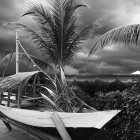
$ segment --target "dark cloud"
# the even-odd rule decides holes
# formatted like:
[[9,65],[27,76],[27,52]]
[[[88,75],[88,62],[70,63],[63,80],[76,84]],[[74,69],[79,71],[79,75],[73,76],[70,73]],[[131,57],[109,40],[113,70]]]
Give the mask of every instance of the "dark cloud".
[[[130,73],[136,70],[140,70],[140,57],[139,55],[140,51],[140,47],[133,47],[125,48],[117,46],[113,47],[106,47],[105,49],[97,51],[91,58],[87,58],[88,54],[93,42],[102,34],[111,29],[115,27],[133,23],[140,23],[140,15],[139,11],[140,7],[140,0],[115,0],[117,1],[111,0],[80,0],[89,6],[86,8],[81,8],[80,12],[82,22],[85,24],[91,23],[100,18],[102,18],[102,21],[103,27],[99,30],[88,40],[83,43],[83,48],[80,53],[76,54],[78,55],[76,62],[72,64],[74,68],[67,66],[66,65],[66,69],[70,69],[74,72],[84,73],[99,74],[103,74],[126,73]],[[20,15],[22,14],[26,7],[28,2],[33,1],[38,1],[36,0],[0,0],[0,61],[15,45],[15,31],[7,29],[4,25],[5,23],[18,20],[20,19]],[[38,56],[38,52],[33,48],[31,43],[25,39],[28,37],[21,36],[20,39],[23,45],[27,51]],[[31,19],[27,17],[19,21],[23,22],[30,23]],[[11,69],[12,72],[15,72],[15,70]],[[12,67],[10,66],[9,70]],[[25,67],[24,65],[25,70],[27,70]]]

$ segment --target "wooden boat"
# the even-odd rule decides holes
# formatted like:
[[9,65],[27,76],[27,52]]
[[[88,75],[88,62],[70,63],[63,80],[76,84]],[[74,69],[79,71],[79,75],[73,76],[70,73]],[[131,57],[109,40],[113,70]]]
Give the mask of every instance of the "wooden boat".
[[[1,104],[4,104],[6,99],[7,101],[7,106],[0,105],[0,112],[2,112],[7,117],[22,123],[25,124],[36,127],[55,127],[55,125],[51,118],[56,112],[44,110],[37,110],[34,106],[33,110],[29,110],[29,103],[33,104],[34,99],[35,100],[42,99],[41,95],[37,94],[36,89],[36,87],[42,85],[42,84],[37,81],[36,81],[38,77],[43,80],[42,76],[43,77],[45,77],[44,73],[37,71],[33,71],[35,72],[26,72],[20,73],[13,75],[7,77],[0,82],[0,89],[1,91],[5,91],[7,93],[1,93]],[[63,122],[65,126],[65,127],[78,128],[95,128],[99,129],[101,128],[110,120],[117,114],[119,113],[119,110],[111,110],[109,111],[96,111],[85,113],[75,113],[57,112],[58,115]],[[33,93],[31,94],[26,92],[25,89],[27,89],[27,87],[22,89],[25,92],[21,91],[21,82],[24,85],[25,80],[27,84],[31,83],[33,84],[29,85],[29,89],[33,88],[31,92]],[[11,89],[13,90],[14,88],[15,92],[16,93],[11,93]],[[47,82],[43,81],[43,84]],[[25,97],[26,94],[26,99]],[[26,100],[26,105],[25,103]]]
[[[18,44],[18,37],[16,34],[16,74],[7,77],[1,80],[0,79],[0,118],[5,121],[4,122],[8,120],[14,124],[18,126],[24,130],[28,130],[38,137],[42,136],[43,132],[39,132],[42,128],[49,129],[51,128],[51,130],[54,136],[54,128],[58,128],[57,129],[63,140],[72,140],[67,132],[68,129],[74,129],[74,132],[76,131],[80,132],[80,136],[79,134],[73,133],[73,130],[68,132],[74,134],[73,138],[73,140],[77,140],[81,135],[80,139],[82,140],[86,138],[87,138],[87,133],[89,136],[89,129],[100,129],[115,116],[120,112],[119,110],[99,111],[92,110],[92,113],[91,111],[86,113],[85,112],[81,113],[71,112],[72,113],[64,112],[60,112],[44,110],[37,109],[36,106],[35,107],[31,109],[30,106],[35,105],[36,105],[36,101],[43,100],[46,98],[44,94],[42,97],[42,93],[38,93],[37,88],[45,84],[46,85],[48,84],[46,80],[48,78],[43,72],[37,71],[29,72],[25,72],[19,73],[19,68],[18,49],[19,51]],[[23,48],[24,53],[28,55]],[[2,117],[1,116],[2,113],[4,116],[4,118]],[[65,128],[66,126],[67,130]],[[91,133],[92,135],[92,130]]]
[[[1,81],[0,82],[0,114],[1,114],[5,115],[4,120],[10,120],[7,122],[12,122],[25,131],[29,131],[30,130],[33,134],[33,136],[41,137],[43,132],[43,136],[45,133],[45,136],[49,134],[52,137],[58,138],[57,140],[62,138],[64,140],[66,139],[71,140],[75,140],[79,139],[83,140],[88,138],[94,134],[96,128],[96,131],[100,129],[107,123],[115,116],[120,112],[119,110],[99,111],[94,111],[85,113],[77,113],[73,112],[69,113],[67,112],[63,112],[49,111],[41,107],[41,111],[38,105],[36,105],[36,101],[44,100],[44,98],[37,91],[38,87],[42,86],[43,83],[47,84],[47,82],[45,76],[42,72],[38,71],[33,71],[35,72],[27,72],[19,73],[7,77]],[[41,78],[41,81],[36,80]],[[31,92],[26,92],[29,90]],[[51,139],[54,140],[54,138]],[[32,107],[33,104],[33,109]]]
[[[120,111],[117,110],[112,110],[108,111],[100,111],[89,113],[68,113],[58,112],[57,113],[62,120],[65,126],[65,127],[78,128],[95,128],[100,129]],[[43,112],[36,111],[24,109],[13,108],[7,107],[0,105],[0,111],[9,118],[28,125],[38,127],[55,127],[55,125],[52,120],[51,118],[56,112],[51,112],[47,111]]]

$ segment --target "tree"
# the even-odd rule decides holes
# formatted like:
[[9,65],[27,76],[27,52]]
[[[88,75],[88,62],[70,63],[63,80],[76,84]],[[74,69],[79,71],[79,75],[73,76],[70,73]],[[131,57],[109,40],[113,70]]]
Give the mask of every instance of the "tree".
[[[88,36],[91,30],[96,30],[99,26],[98,22],[93,23],[85,26],[81,26],[78,20],[77,10],[81,7],[86,7],[86,5],[81,4],[76,0],[51,0],[49,8],[42,4],[30,4],[29,9],[22,15],[24,16],[28,16],[28,15],[32,16],[34,20],[36,23],[36,29],[33,29],[27,25],[20,23],[14,23],[17,27],[26,31],[30,33],[32,41],[37,45],[38,49],[40,49],[43,57],[46,58],[43,62],[43,66],[44,65],[46,61],[48,67],[48,62],[52,64],[53,64],[60,69],[60,80],[56,75],[55,81],[51,79],[54,84],[55,88],[55,94],[57,93],[58,96],[53,98],[53,103],[54,101],[57,106],[57,108],[61,108],[64,111],[73,111],[73,108],[77,106],[77,104],[81,104],[81,103],[87,106],[85,103],[78,98],[76,96],[70,88],[70,84],[69,86],[66,81],[65,76],[63,69],[63,66],[71,63],[74,57],[81,47],[82,41],[88,38]],[[51,90],[47,88],[45,88],[50,94],[54,93],[54,90]],[[33,56],[30,56],[31,61],[32,59],[36,63],[37,59]],[[20,54],[21,58],[27,59],[27,57],[23,57],[24,55],[25,54]],[[12,55],[10,55],[3,59],[3,62],[6,62],[7,58]],[[39,65],[41,63],[38,63],[39,67],[42,69],[42,65]],[[49,100],[47,101],[50,101],[50,97]],[[37,61],[40,62],[40,60]],[[47,96],[46,99],[48,99]]]

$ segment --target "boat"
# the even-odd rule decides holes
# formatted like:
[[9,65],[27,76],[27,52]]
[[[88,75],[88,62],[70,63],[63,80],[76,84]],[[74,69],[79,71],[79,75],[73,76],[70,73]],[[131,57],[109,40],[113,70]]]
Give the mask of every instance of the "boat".
[[[110,110],[112,111],[100,111],[89,113],[73,113],[57,112],[58,116],[61,118],[66,128],[95,128],[99,129],[103,127],[106,123],[116,115],[119,111],[115,110]],[[15,120],[24,124],[36,127],[45,127],[43,128],[51,127],[55,127],[55,125],[52,120],[51,118],[56,112],[51,112],[47,111],[41,112],[32,110],[13,108],[7,107],[0,105],[0,111],[9,118]]]
[[[85,108],[86,110],[87,111],[79,112],[60,112],[62,111],[48,109],[48,104],[44,104],[44,102],[46,103],[46,95],[41,93],[38,89],[38,88],[42,87],[46,87],[49,83],[45,74],[41,71],[23,72],[19,72],[18,67],[16,68],[17,72],[17,73],[13,75],[5,77],[5,78],[0,81],[0,113],[4,115],[6,119],[9,119],[15,122],[20,123],[24,125],[30,126],[32,128],[44,128],[48,129],[53,128],[57,128],[57,129],[62,137],[65,135],[61,134],[61,130],[68,129],[66,128],[83,129],[100,129],[107,123],[115,116],[121,111],[119,110],[113,110],[103,111],[89,110]],[[16,60],[17,62],[16,64],[18,65],[18,60]],[[58,125],[57,123],[58,120]]]
[[[31,72],[24,72],[12,75],[7,77],[0,82],[0,90],[4,92],[2,97],[1,99],[0,112],[2,112],[7,117],[22,123],[28,125],[36,127],[55,127],[55,125],[52,120],[51,117],[55,113],[57,112],[58,115],[62,120],[65,126],[65,127],[80,128],[95,128],[100,129],[110,120],[116,115],[119,113],[119,110],[99,111],[95,111],[84,113],[80,113],[70,112],[72,113],[66,112],[59,112],[55,111],[41,110],[42,108],[39,110],[36,104],[32,102],[36,103],[35,100],[41,100],[43,99],[41,95],[42,94],[34,93],[30,94],[23,88],[25,92],[24,92],[18,89],[22,88],[19,86],[22,82],[23,86],[25,81],[26,81],[26,90],[28,85],[30,89],[31,91],[31,87],[33,87],[33,91],[37,90],[35,88],[43,84],[39,84],[33,82],[37,79],[32,79],[32,78],[39,77],[41,80],[41,76],[44,77],[46,76],[41,72],[39,71],[35,71]],[[14,93],[10,93],[11,89],[17,91]],[[32,81],[35,85],[30,84],[29,86],[28,84]],[[33,110],[29,107],[33,104]],[[17,92],[20,91],[20,93]],[[46,79],[45,77],[44,80]],[[27,81],[28,78],[28,83]]]

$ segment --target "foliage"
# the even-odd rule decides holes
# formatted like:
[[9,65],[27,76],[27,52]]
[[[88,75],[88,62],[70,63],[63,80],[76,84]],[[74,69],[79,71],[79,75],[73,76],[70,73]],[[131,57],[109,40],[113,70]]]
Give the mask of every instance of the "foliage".
[[[39,67],[43,70],[47,70],[48,67],[53,69],[51,65],[49,63],[45,62],[42,60],[34,56],[30,55],[29,54],[29,58],[25,53],[19,53],[19,62],[21,62],[27,65],[29,66],[27,67],[35,68],[37,64],[38,68]],[[1,67],[5,66],[8,62],[10,58],[11,56],[11,59],[10,61],[14,61],[13,60],[16,56],[16,55],[15,51],[12,55],[12,58],[11,55],[11,53],[7,54],[0,62],[0,67]],[[30,60],[33,60],[34,61],[36,65],[32,64],[34,63]]]
[[[131,83],[130,85],[128,84],[124,90],[120,91],[119,90],[115,91],[110,91],[106,92],[102,91],[95,93],[93,97],[91,98],[90,98],[85,94],[89,94],[87,93],[83,94],[83,98],[88,101],[90,105],[98,110],[115,110],[113,109],[121,110],[121,112],[115,117],[90,139],[97,140],[139,140],[140,136],[140,92],[140,86],[139,82],[136,83]],[[86,88],[85,86],[86,90],[88,87]],[[122,85],[124,84],[123,82]]]
[[[140,136],[140,117],[139,119],[140,113],[140,97],[138,93],[137,96],[136,96],[131,93],[131,89],[129,92],[128,90],[126,91],[120,92],[118,91],[105,94],[105,95],[93,97],[92,104],[93,102],[93,107],[95,107],[100,110],[105,110],[120,109],[121,111],[121,113],[108,123],[101,131],[101,133],[97,134],[101,136],[101,140],[103,140],[105,136],[103,135],[109,136],[108,140],[115,140],[113,139],[120,140],[137,140]],[[93,139],[97,139],[100,137],[94,136],[97,138],[93,138]]]
[[127,89],[131,88],[134,84],[133,82],[123,82],[118,80],[110,81],[105,81],[98,79],[91,81],[87,80],[81,81],[76,81],[72,83],[77,86],[86,93],[92,97],[99,92],[103,92],[104,93],[114,91],[120,90],[118,91],[124,91],[122,90],[129,88]]
[[[41,52],[44,59],[42,62],[34,57],[27,54],[27,58],[20,56],[20,60],[21,58],[25,63],[29,63],[33,62],[37,68],[45,73],[48,78],[54,86],[51,90],[50,87],[45,87],[46,91],[52,96],[50,97],[44,93],[40,94],[54,107],[59,111],[73,112],[73,107],[80,107],[82,103],[88,107],[90,107],[77,97],[74,92],[67,83],[65,77],[63,66],[67,64],[70,64],[77,52],[81,49],[81,45],[83,41],[87,39],[92,29],[92,33],[100,26],[98,22],[84,26],[80,25],[79,18],[78,20],[77,10],[81,7],[86,7],[86,5],[80,4],[78,0],[52,0],[49,4],[49,8],[47,2],[46,5],[34,3],[30,4],[28,10],[22,16],[32,16],[36,26],[35,28],[29,26],[21,23],[12,23],[12,25],[15,25],[17,29],[22,29],[30,33],[31,38],[33,42]],[[60,71],[60,79],[57,75],[54,71],[56,79],[53,79],[47,75],[45,70],[48,66],[48,62],[55,65]],[[11,59],[11,55],[5,57],[6,58],[4,62],[8,62],[8,59]],[[27,51],[23,48],[20,43],[18,39],[17,41],[25,52]],[[45,62],[47,65],[45,68]],[[29,61],[27,59],[29,56]]]
[[94,53],[98,48],[102,48],[109,44],[110,43],[115,43],[119,44],[117,43],[127,46],[133,44],[137,45],[139,39],[140,31],[140,24],[136,24],[132,25],[128,25],[116,28],[113,29],[109,31],[104,34],[98,39],[95,42],[89,54],[90,55]]
[[[40,90],[42,97],[48,101],[52,107],[58,111],[69,112],[82,112],[84,107],[85,108],[92,110],[96,110],[87,104],[87,99],[86,101],[82,100],[84,98],[80,98],[79,94],[76,94],[80,91],[79,90],[78,88],[73,86],[72,83],[67,83],[64,73],[63,69],[61,67],[60,70],[60,75],[55,75],[55,80],[53,82],[53,86],[48,87],[48,85],[44,86],[42,86],[43,90]],[[51,82],[53,81],[51,80],[50,80]]]
[[41,50],[42,54],[47,60],[48,61],[56,65],[56,66],[59,65],[63,66],[63,65],[71,63],[75,55],[81,48],[82,41],[87,39],[92,29],[93,31],[99,28],[100,26],[98,22],[97,22],[84,26],[80,25],[80,23],[78,20],[77,10],[81,7],[86,7],[86,5],[81,4],[76,0],[53,0],[49,3],[50,5],[48,8],[48,3],[44,5],[40,3],[38,4],[32,3],[29,8],[23,15],[23,16],[27,16],[28,15],[32,16],[37,25],[35,29],[32,28],[27,25],[20,23],[16,23],[15,25],[19,28],[24,30],[31,34],[31,38],[33,42],[33,43],[37,44],[37,47]]

